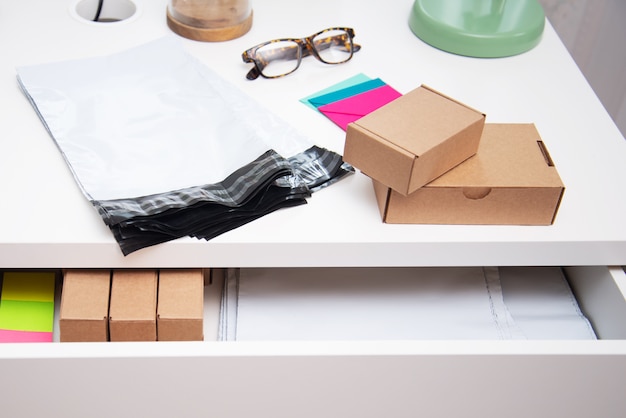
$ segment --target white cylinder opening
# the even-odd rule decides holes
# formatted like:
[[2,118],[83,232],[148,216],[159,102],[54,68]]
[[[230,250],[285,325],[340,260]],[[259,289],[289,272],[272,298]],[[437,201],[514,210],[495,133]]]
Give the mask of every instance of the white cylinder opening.
[[70,11],[74,16],[81,20],[96,23],[112,23],[126,21],[134,17],[137,13],[137,5],[131,0],[80,0],[73,5]]

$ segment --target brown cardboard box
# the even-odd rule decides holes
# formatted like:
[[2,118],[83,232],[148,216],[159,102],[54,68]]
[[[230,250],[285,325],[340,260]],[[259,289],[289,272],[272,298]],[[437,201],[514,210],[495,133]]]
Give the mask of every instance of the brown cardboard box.
[[384,223],[453,224],[493,224],[548,225],[553,223],[564,191],[564,186],[536,129],[533,124],[486,124],[477,154],[460,165],[408,196],[403,196],[374,180],[374,188]]
[[422,86],[348,125],[343,159],[366,174],[403,195],[409,194],[451,169],[476,153],[485,121],[485,115],[458,102],[426,86]]
[[109,316],[110,341],[156,341],[157,274],[157,270],[113,270]]
[[65,272],[62,291],[59,322],[60,342],[103,342],[108,341],[108,317],[110,286],[110,270],[69,270]]
[[203,341],[204,279],[202,269],[186,269],[184,270],[161,270],[159,276],[159,282],[157,316],[157,332],[159,341]]

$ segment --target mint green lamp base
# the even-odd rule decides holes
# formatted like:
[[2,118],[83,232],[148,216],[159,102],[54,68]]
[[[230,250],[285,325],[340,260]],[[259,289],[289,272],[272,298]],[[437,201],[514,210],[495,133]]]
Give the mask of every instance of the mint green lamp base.
[[410,16],[409,25],[414,34],[427,43],[439,49],[459,55],[486,58],[502,57],[516,55],[531,49],[539,43],[544,29],[545,17],[543,9],[537,0],[415,0]]

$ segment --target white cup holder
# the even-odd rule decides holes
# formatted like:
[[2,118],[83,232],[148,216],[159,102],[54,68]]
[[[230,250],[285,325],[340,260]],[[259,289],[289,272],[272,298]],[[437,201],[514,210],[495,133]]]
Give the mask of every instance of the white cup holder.
[[103,0],[101,9],[99,6],[99,0],[79,0],[70,8],[70,13],[80,20],[96,24],[107,24],[132,20],[137,15],[138,9],[136,4],[131,0]]

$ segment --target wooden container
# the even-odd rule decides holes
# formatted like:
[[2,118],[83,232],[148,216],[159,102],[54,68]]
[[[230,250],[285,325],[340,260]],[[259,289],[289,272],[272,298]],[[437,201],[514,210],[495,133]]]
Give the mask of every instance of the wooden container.
[[167,10],[167,24],[176,33],[182,36],[193,40],[214,42],[230,40],[241,36],[248,32],[252,25],[253,15],[251,7],[248,0],[170,0]]

